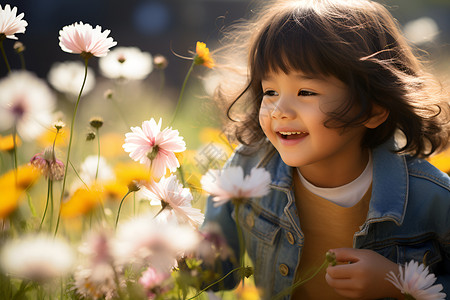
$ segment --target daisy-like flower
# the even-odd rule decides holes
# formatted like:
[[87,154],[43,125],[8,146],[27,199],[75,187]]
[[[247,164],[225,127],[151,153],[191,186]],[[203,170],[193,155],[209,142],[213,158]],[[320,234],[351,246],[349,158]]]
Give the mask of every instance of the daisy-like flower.
[[215,206],[219,206],[231,200],[236,201],[240,201],[246,198],[261,197],[265,195],[269,192],[269,185],[271,181],[270,174],[269,172],[262,168],[253,168],[250,173],[250,174],[244,177],[244,173],[242,167],[230,167],[222,170],[209,170],[201,179],[202,188],[207,192],[214,196],[213,199]]
[[53,119],[52,115],[56,102],[55,96],[45,82],[34,75],[26,71],[15,71],[0,81],[0,131],[9,129],[16,124],[17,131],[23,140],[29,141],[35,139],[47,128],[49,128]]
[[115,279],[115,274],[120,275],[120,271],[113,269],[115,268],[111,250],[111,244],[112,236],[110,231],[103,229],[97,231],[93,231],[88,233],[79,249],[79,251],[83,259],[74,274],[75,282],[75,288],[77,293],[87,298],[100,299],[98,298],[113,299],[117,294],[117,289]]
[[[85,74],[85,68],[84,64],[79,61],[67,61],[65,62],[57,62],[53,64],[47,76],[49,83],[58,91],[65,94],[77,96],[80,90],[80,86],[82,85]],[[83,90],[83,95],[87,94],[94,88],[95,84],[95,78],[93,70],[88,66],[86,81]],[[71,97],[70,97],[70,99],[76,99]]]
[[82,266],[78,266],[74,274],[74,286],[77,293],[82,296],[89,299],[105,299],[109,300],[116,299],[118,295],[117,290],[114,271],[110,265],[100,265],[97,269],[93,269],[89,267]]
[[107,163],[106,159],[101,156],[99,161],[97,155],[89,155],[84,161],[81,166],[80,171],[80,176],[86,184],[90,184],[94,182],[96,177],[97,169],[97,165],[99,162],[99,165],[97,177],[97,181],[106,182],[114,179],[115,177],[114,172],[111,166]]
[[120,224],[117,230],[113,246],[113,251],[115,260],[119,265],[124,266],[132,265],[136,267],[151,266],[161,273],[170,271],[176,263],[176,259],[180,257],[186,252],[195,249],[198,245],[200,238],[196,231],[190,226],[186,225],[176,224],[172,222],[163,223],[156,220],[149,214],[145,214]]
[[0,4],[0,41],[6,38],[13,39],[18,39],[15,35],[17,33],[25,33],[25,28],[28,24],[24,19],[23,21],[24,13],[17,15],[17,7],[11,8],[9,4],[6,4],[3,10]]
[[209,48],[207,48],[205,43],[201,42],[198,41],[196,45],[196,54],[194,58],[194,64],[198,65],[202,65],[208,67],[208,68],[212,68],[215,66],[215,62],[213,58],[211,57],[210,53]]
[[165,213],[165,217],[171,218],[174,217],[179,223],[188,223],[195,227],[197,227],[203,223],[204,217],[203,213],[199,210],[201,209],[193,208],[191,204],[193,197],[189,189],[182,186],[178,181],[175,175],[171,175],[169,178],[162,177],[159,182],[153,182],[148,188],[144,187],[141,190],[140,194],[151,200],[150,205],[162,205],[162,213]]
[[100,58],[99,65],[100,70],[105,77],[113,79],[138,80],[143,80],[153,71],[153,59],[150,53],[141,51],[138,47],[118,47],[111,51],[107,56]]
[[71,247],[64,241],[51,236],[39,235],[30,235],[19,239],[10,241],[6,243],[2,250],[0,260],[2,269],[11,275],[15,277],[27,279],[38,282],[42,282],[68,274],[71,270],[74,262],[74,253]]
[[399,273],[397,277],[392,271],[388,273],[386,279],[401,291],[401,293],[405,295],[405,299],[426,300],[435,300],[446,299],[446,294],[442,292],[443,286],[439,284],[434,285],[436,278],[433,273],[429,274],[429,268],[415,261],[410,262],[405,264],[405,267],[399,266]]
[[81,54],[83,58],[88,58],[92,56],[101,57],[106,56],[109,51],[109,49],[117,44],[111,37],[108,37],[110,30],[106,30],[102,32],[102,28],[98,25],[94,28],[89,24],[84,24],[81,22],[68,25],[62,28],[59,33],[59,44],[62,50],[69,53]]
[[161,118],[157,124],[153,118],[151,120],[142,122],[142,127],[131,127],[132,132],[126,133],[125,143],[123,145],[125,152],[130,152],[129,156],[134,160],[146,165],[151,169],[151,173],[154,178],[161,178],[166,172],[166,168],[173,172],[180,166],[179,162],[175,155],[175,153],[186,151],[186,145],[183,139],[179,134],[178,130],[173,130],[168,127],[161,131]]

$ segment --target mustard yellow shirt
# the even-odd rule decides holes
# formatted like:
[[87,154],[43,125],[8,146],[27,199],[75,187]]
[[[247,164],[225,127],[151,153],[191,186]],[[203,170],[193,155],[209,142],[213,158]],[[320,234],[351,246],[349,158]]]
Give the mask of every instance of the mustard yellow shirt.
[[[300,225],[305,237],[301,256],[296,275],[296,280],[302,280],[309,277],[316,270],[321,266],[325,258],[325,254],[329,249],[346,247],[351,248],[353,244],[353,235],[365,221],[368,211],[372,187],[370,186],[368,190],[360,201],[352,207],[342,207],[312,193],[301,184],[299,179],[294,186],[297,208],[299,215]],[[312,279],[305,284],[297,288],[293,293],[291,299],[324,300],[347,299],[335,293],[333,289],[326,283],[325,276],[326,273],[324,269]]]

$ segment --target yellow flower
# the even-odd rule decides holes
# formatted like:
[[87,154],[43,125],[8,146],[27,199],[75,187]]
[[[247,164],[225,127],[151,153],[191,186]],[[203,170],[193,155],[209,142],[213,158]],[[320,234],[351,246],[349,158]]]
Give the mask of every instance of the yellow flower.
[[215,143],[215,144],[219,144],[223,146],[224,150],[226,150],[228,155],[230,155],[234,151],[237,146],[236,144],[229,142],[224,132],[216,128],[208,127],[206,127],[201,129],[199,136],[200,141],[204,144]]
[[64,147],[68,145],[68,136],[67,132],[63,127],[62,130],[61,128],[57,134],[55,130],[56,129],[50,130],[46,130],[37,140],[38,144],[42,147],[48,147],[49,145],[53,145],[55,138],[56,133],[57,135],[56,137],[55,146],[60,147]]
[[8,216],[16,209],[23,194],[26,189],[32,186],[36,182],[39,177],[39,171],[32,166],[28,164],[19,167],[17,171],[17,185],[16,183],[15,170],[11,170],[6,173],[0,177],[0,189],[1,193],[0,200],[0,218],[4,218]]
[[23,192],[23,190],[17,188],[13,185],[14,186],[6,186],[0,185],[0,187],[2,190],[2,194],[0,197],[0,219],[3,219],[7,217],[17,208],[19,201],[20,198]]
[[71,198],[67,201],[62,203],[61,208],[61,217],[68,218],[72,218],[85,215],[92,211],[96,207],[101,203],[102,199],[102,192],[98,186],[92,186],[88,189],[85,187],[80,188],[75,191]]
[[127,163],[118,163],[115,167],[115,171],[117,182],[121,185],[127,187],[132,181],[136,181],[140,183],[144,184],[151,181],[150,171],[145,165],[133,162],[129,162]]
[[[11,135],[3,136],[0,135],[0,150],[3,151],[10,151],[14,149],[13,135],[9,134]],[[17,135],[16,138],[16,143],[17,147],[21,145],[21,141],[19,137]]]
[[123,138],[123,134],[119,134],[111,132],[112,133],[108,133],[102,134],[101,139],[101,146],[102,156],[106,158],[115,158],[119,156],[124,154],[124,150],[123,150],[122,146],[124,142]]
[[438,154],[434,155],[428,159],[430,163],[442,171],[446,173],[450,173],[450,148],[448,148],[448,149]]
[[209,68],[213,68],[215,66],[215,62],[214,61],[210,55],[209,48],[207,48],[205,43],[199,42],[197,42],[196,47],[196,54],[194,58],[194,63],[197,65],[201,65],[205,66]]
[[118,199],[118,200],[122,199],[124,195],[128,192],[128,190],[127,186],[116,181],[111,181],[103,185],[103,193],[106,199]]
[[242,300],[257,300],[261,299],[261,291],[253,285],[248,285],[248,284],[244,286],[241,285],[243,284],[239,285],[235,291],[236,295],[237,295],[237,299]]

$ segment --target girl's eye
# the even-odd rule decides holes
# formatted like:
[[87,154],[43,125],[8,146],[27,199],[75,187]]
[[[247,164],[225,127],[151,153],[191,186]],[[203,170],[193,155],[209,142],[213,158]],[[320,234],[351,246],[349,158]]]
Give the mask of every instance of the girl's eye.
[[298,96],[312,96],[317,95],[317,93],[306,90],[301,90],[298,92]]
[[264,92],[264,96],[278,96],[278,93],[276,91],[272,90],[267,90],[265,91]]

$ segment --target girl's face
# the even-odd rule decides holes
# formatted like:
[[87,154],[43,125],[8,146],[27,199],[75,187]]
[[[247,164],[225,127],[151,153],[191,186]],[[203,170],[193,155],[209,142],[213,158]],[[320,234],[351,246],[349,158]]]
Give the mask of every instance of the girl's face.
[[262,89],[264,93],[259,115],[259,120],[264,133],[278,151],[286,164],[300,169],[304,177],[312,183],[321,186],[336,186],[347,183],[356,178],[362,171],[367,163],[368,155],[360,146],[365,130],[365,126],[346,128],[328,128],[323,125],[328,117],[325,113],[333,111],[340,107],[349,96],[349,92],[346,86],[335,77],[312,78],[300,72],[292,72],[288,74],[282,72],[278,73],[271,72],[266,75],[262,82]]

